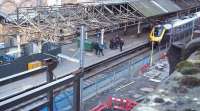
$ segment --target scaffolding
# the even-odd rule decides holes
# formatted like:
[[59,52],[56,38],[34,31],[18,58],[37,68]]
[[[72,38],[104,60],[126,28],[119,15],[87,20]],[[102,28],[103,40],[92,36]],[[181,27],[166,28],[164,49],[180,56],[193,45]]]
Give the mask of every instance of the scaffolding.
[[23,36],[26,42],[35,40],[39,41],[58,42],[62,38],[60,37],[65,37],[76,34],[78,32],[81,25],[85,25],[88,32],[91,31],[95,31],[101,29],[105,29],[105,31],[115,30],[124,27],[131,25],[137,24],[140,20],[145,18],[138,10],[133,7],[130,3],[126,2],[112,3],[102,2],[100,3],[89,3],[71,4],[67,4],[59,6],[49,6],[27,7],[23,7],[17,8],[16,13],[7,15],[7,19],[6,17],[9,29],[14,29],[15,33],[19,32],[21,36]]

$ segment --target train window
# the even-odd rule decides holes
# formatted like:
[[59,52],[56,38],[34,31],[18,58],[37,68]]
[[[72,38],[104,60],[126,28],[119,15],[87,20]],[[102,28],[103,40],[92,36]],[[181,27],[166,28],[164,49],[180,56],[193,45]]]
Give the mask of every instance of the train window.
[[181,26],[175,28],[173,33],[178,33]]
[[191,26],[192,22],[188,22],[190,23],[187,23],[187,28],[191,27],[192,25]]
[[155,37],[160,37],[164,28],[161,26],[157,26],[159,27],[155,27],[154,33]]

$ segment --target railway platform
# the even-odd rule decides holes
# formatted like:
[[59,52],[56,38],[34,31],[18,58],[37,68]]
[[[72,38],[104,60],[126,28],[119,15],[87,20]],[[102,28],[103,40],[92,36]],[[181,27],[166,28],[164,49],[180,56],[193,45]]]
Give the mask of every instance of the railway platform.
[[[94,50],[91,52],[85,51],[85,57],[84,66],[86,67],[94,64],[111,57],[117,55],[123,52],[128,50],[133,49],[133,48],[148,42],[147,38],[147,34],[143,34],[139,37],[136,36],[138,35],[131,34],[133,35],[121,36],[119,35],[120,37],[124,39],[125,43],[123,47],[123,51],[121,52],[119,48],[114,50],[110,49],[109,47],[109,43],[110,39],[111,39],[117,35],[115,34],[107,34],[106,36],[105,34],[105,38],[104,42],[106,43],[106,48],[102,51],[104,52],[104,56],[100,55],[95,55],[95,51]],[[76,70],[80,67],[79,64],[68,60],[61,60],[63,61],[59,63],[57,68],[54,71],[55,78],[56,77],[60,77],[75,71]],[[77,43],[75,42],[73,42],[70,44],[62,46],[62,54],[65,55],[73,57],[78,59],[78,57],[79,53],[77,53],[79,49],[78,50]],[[96,41],[94,36],[88,39],[91,39],[92,41]]]
[[[0,87],[0,99],[3,99],[10,96],[27,90],[38,86],[43,84],[47,82],[47,74],[45,73],[41,73],[30,77],[29,78],[24,80],[20,80],[16,82],[10,83]],[[104,50],[104,56],[99,56],[95,55],[95,52],[85,52],[85,67],[89,66],[104,60],[113,56],[115,56],[121,53],[119,49],[113,50],[112,50],[108,48]],[[71,73],[75,71],[79,68],[79,63],[75,63],[67,60],[64,60],[58,64],[57,68],[53,71],[54,75],[54,79],[64,76]],[[120,36],[125,40],[125,44],[123,48],[123,51],[126,51],[143,44],[146,42],[147,42],[147,36],[148,35],[144,34],[139,37],[133,34],[129,34],[126,36]],[[72,43],[67,45],[62,46],[62,54],[66,55],[71,56],[76,53],[78,49],[76,41]],[[105,41],[108,45],[109,44],[109,40],[115,35],[109,33],[105,35]],[[14,92],[13,90],[14,88]]]

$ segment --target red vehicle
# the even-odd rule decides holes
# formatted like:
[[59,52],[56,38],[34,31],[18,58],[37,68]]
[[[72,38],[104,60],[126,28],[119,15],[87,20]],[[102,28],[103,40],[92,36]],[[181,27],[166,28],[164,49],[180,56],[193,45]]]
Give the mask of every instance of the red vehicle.
[[129,99],[123,99],[119,98],[109,97],[107,101],[102,103],[90,110],[91,111],[107,111],[111,110],[112,111],[112,110],[125,111],[129,111],[135,107],[138,103]]

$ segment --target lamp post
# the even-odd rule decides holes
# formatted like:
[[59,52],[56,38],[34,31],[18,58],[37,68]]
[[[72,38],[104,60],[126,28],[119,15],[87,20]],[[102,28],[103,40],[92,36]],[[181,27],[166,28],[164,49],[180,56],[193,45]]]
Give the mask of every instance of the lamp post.
[[82,78],[84,74],[84,41],[85,37],[84,39],[85,33],[84,27],[82,24],[81,28],[80,43],[80,60],[79,58],[80,63],[80,67],[78,73],[75,78],[74,85],[74,94],[73,98],[74,96],[73,103],[73,111],[82,111],[81,109],[83,108],[82,103],[83,105],[82,99],[83,101],[82,97],[83,99],[82,93],[83,95],[82,91],[83,87],[82,88],[83,84],[82,86],[83,83],[82,80],[83,82]]
[[17,47],[18,55],[16,56],[20,57],[21,55],[21,38],[19,32],[17,32]]
[[174,37],[174,32],[173,23],[171,23],[171,28],[172,26],[171,30],[170,34],[171,32],[170,39],[169,48],[170,48],[173,42],[172,40]]

